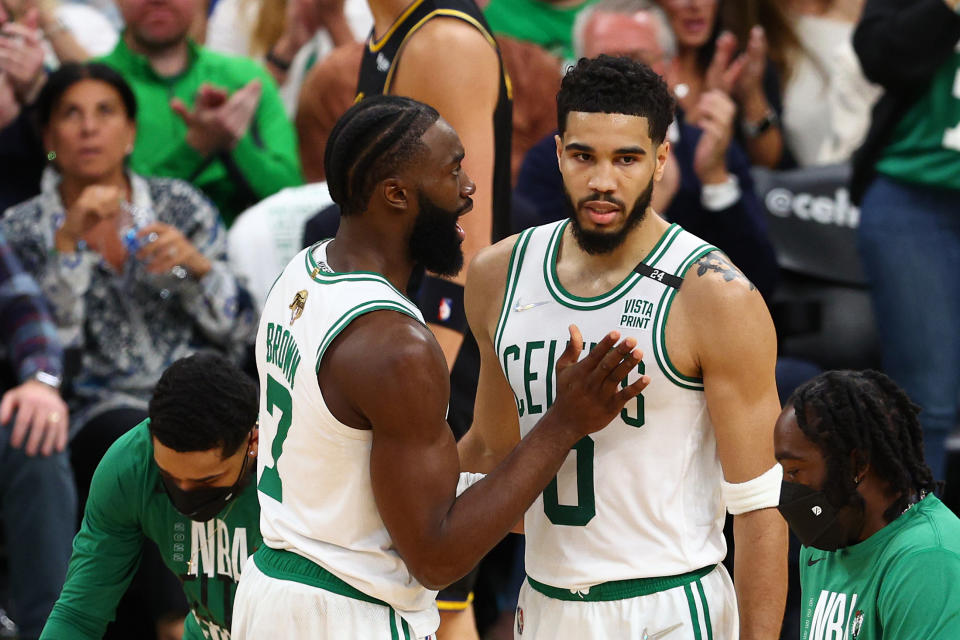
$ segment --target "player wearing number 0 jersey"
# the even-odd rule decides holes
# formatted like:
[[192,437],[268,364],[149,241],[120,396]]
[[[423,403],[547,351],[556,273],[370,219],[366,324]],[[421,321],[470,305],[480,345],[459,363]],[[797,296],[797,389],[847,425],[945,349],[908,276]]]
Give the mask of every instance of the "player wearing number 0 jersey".
[[[772,429],[779,408],[774,379],[775,337],[763,300],[742,274],[715,248],[658,216],[650,207],[654,182],[661,177],[670,146],[665,137],[674,104],[662,79],[646,66],[623,58],[582,59],[565,77],[558,98],[558,159],[570,205],[570,219],[528,230],[493,246],[474,261],[468,274],[467,313],[481,349],[482,361],[474,425],[459,445],[463,468],[482,472],[508,452],[555,399],[553,362],[566,343],[562,328],[569,322],[582,328],[585,344],[599,339],[608,324],[637,340],[646,356],[622,383],[646,374],[652,383],[603,430],[577,441],[557,475],[525,514],[527,580],[521,591],[515,630],[517,639],[618,638],[778,638],[786,587],[786,530],[776,510],[782,473],[773,456]],[[735,515],[736,592],[721,562],[726,552],[722,531],[725,508]]]
[[557,363],[557,401],[504,462],[484,477],[461,473],[453,433],[444,418],[449,398],[449,375],[443,353],[414,305],[401,292],[417,263],[438,274],[454,274],[463,264],[463,231],[456,220],[471,209],[474,184],[460,166],[465,153],[457,135],[433,108],[405,97],[372,97],[352,107],[333,128],[325,156],[331,194],[343,211],[337,237],[301,252],[283,271],[266,299],[257,340],[257,359],[261,385],[260,432],[264,448],[257,474],[264,544],[248,561],[236,599],[232,632],[234,640],[355,638],[393,640],[431,637],[439,625],[435,591],[465,575],[511,528],[559,468],[567,452],[580,438],[606,425],[650,381],[645,376],[622,388],[621,381],[641,360],[635,341],[610,332],[578,363],[582,337],[574,327],[569,328],[570,344]]

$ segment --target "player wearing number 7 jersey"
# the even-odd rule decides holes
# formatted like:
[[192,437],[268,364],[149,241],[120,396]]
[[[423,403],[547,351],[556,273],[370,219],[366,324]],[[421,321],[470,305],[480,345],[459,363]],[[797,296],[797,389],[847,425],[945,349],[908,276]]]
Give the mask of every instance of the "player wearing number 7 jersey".
[[[474,424],[459,445],[463,469],[482,471],[496,465],[555,401],[555,361],[565,346],[564,323],[577,323],[587,341],[597,341],[612,324],[635,336],[647,355],[627,381],[646,373],[652,380],[646,392],[625,406],[608,427],[577,442],[560,471],[525,514],[527,580],[521,590],[515,633],[519,640],[557,640],[587,638],[778,638],[786,591],[786,529],[776,510],[782,473],[773,456],[772,434],[779,407],[774,378],[776,344],[772,324],[760,294],[719,251],[675,225],[668,224],[650,208],[651,194],[669,153],[665,135],[673,116],[673,101],[662,79],[644,65],[622,58],[583,59],[565,76],[558,98],[557,156],[571,208],[569,220],[523,231],[480,254],[467,274],[466,303],[468,319],[480,346],[481,368]],[[722,531],[725,507],[735,514],[736,592],[721,562],[726,552]]]
[[431,637],[440,622],[433,591],[463,577],[512,526],[558,470],[569,448],[584,436],[605,426],[650,380],[641,377],[625,387],[620,384],[642,359],[633,339],[607,333],[587,357],[577,363],[582,340],[574,326],[557,367],[557,401],[512,454],[484,478],[460,473],[456,445],[445,419],[450,379],[443,354],[414,304],[402,294],[417,262],[434,273],[453,274],[462,266],[462,232],[456,219],[470,210],[474,184],[460,167],[464,152],[458,136],[433,108],[407,98],[374,96],[349,109],[332,131],[324,157],[332,196],[343,212],[337,237],[305,249],[285,268],[266,299],[256,346],[261,387],[260,436],[264,445],[257,473],[264,544],[247,563],[236,599],[232,632],[233,640],[361,638],[367,640]]

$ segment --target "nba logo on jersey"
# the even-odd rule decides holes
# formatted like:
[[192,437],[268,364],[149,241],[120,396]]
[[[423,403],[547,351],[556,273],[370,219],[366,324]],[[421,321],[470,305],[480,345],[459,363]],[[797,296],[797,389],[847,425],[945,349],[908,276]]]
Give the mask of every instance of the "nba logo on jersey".
[[524,616],[523,609],[518,606],[517,611],[516,618],[517,634],[522,634],[524,627]]
[[452,312],[453,299],[445,297],[442,298],[438,308],[437,319],[442,322],[444,322],[450,319]]

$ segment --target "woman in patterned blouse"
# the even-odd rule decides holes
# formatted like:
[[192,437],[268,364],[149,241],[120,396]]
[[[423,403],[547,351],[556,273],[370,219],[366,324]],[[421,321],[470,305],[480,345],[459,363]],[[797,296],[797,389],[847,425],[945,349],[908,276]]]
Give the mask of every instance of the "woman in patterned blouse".
[[64,346],[79,350],[82,364],[73,378],[71,404],[73,429],[82,431],[73,448],[92,438],[108,443],[146,417],[146,405],[156,380],[171,362],[204,348],[239,355],[256,330],[252,299],[226,264],[226,235],[215,208],[195,187],[176,179],[143,177],[127,170],[124,163],[134,144],[136,101],[124,79],[103,64],[65,65],[51,75],[38,101],[37,110],[51,162],[44,174],[39,195],[6,211],[1,227],[26,268],[37,280],[51,305]]

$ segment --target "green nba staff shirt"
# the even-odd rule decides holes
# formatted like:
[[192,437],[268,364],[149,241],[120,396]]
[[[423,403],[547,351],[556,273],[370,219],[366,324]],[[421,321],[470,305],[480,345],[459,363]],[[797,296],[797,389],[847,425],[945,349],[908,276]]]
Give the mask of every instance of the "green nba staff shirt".
[[184,640],[228,640],[235,592],[244,561],[263,543],[259,528],[259,503],[253,481],[214,518],[206,523],[193,522],[176,511],[162,487],[158,468],[154,462],[152,441],[145,421],[120,438],[107,452],[94,474],[81,528],[75,540],[65,585],[40,637],[46,640],[81,640],[101,638],[137,568],[145,538],[156,543],[168,568],[180,578],[191,610],[186,622]]
[[801,597],[801,640],[960,640],[960,520],[935,496],[929,495],[891,523],[861,543],[832,552],[802,546],[800,555]]

